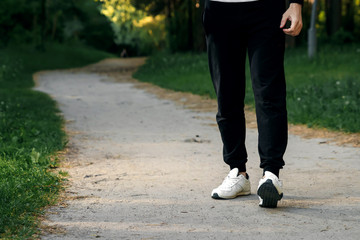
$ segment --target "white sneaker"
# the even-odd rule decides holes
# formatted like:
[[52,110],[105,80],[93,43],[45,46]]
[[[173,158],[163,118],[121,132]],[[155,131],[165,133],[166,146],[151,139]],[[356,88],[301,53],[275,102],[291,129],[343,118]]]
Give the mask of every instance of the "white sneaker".
[[260,201],[259,206],[269,208],[275,208],[277,207],[277,203],[283,196],[282,186],[282,182],[280,181],[276,175],[268,171],[265,171],[264,178],[260,179],[258,188],[257,193],[259,197]]
[[245,177],[241,174],[238,176],[239,171],[238,168],[233,168],[229,173],[220,186],[214,189],[211,194],[211,197],[215,199],[229,199],[234,198],[238,196],[245,195],[249,195],[251,194],[250,185],[250,181]]

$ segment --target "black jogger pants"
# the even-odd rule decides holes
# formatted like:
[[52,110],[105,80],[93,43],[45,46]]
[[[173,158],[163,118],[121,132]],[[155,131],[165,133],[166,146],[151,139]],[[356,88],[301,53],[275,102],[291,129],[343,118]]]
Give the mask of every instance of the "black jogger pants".
[[235,3],[226,3],[206,0],[203,18],[203,23],[206,36],[210,73],[217,96],[218,104],[218,112],[216,117],[223,143],[223,153],[224,161],[232,168],[237,168],[241,171],[246,171],[247,154],[245,146],[245,134],[246,136],[244,109],[245,85],[245,70],[246,52],[248,53],[253,91],[254,93],[259,136],[258,148],[261,162],[259,167],[277,174],[284,164],[283,156],[287,145],[287,121],[286,98],[286,88],[283,63],[284,59],[285,37],[280,27],[282,15],[285,11],[285,3],[281,0],[261,0],[253,2]]

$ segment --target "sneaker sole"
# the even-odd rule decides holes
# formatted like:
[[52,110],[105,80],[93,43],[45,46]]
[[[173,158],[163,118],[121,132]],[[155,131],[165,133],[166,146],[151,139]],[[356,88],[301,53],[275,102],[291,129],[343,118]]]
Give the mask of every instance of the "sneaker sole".
[[244,196],[249,195],[252,193],[250,192],[242,192],[234,196],[226,197],[221,197],[216,193],[214,193],[211,197],[214,199],[222,200],[233,199],[239,196]]
[[271,208],[276,208],[277,206],[278,201],[283,197],[283,193],[279,194],[271,179],[268,179],[267,181],[260,186],[257,192],[258,196],[259,196],[263,199],[262,204],[259,204],[260,207]]

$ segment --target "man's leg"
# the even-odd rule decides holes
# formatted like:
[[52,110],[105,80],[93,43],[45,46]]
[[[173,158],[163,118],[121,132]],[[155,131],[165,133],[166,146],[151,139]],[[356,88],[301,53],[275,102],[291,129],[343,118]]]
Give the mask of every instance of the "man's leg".
[[208,2],[209,6],[205,9],[204,23],[207,36],[207,46],[210,72],[217,97],[218,105],[218,112],[216,117],[223,143],[223,153],[224,161],[231,167],[229,169],[238,168],[241,173],[246,171],[245,163],[247,162],[247,153],[245,147],[245,126],[244,107],[245,85],[245,70],[246,44],[246,37],[241,35],[242,31],[231,15],[231,6],[234,4],[214,2]]
[[287,145],[287,122],[286,99],[286,88],[283,63],[284,59],[284,34],[279,27],[284,7],[280,1],[262,1],[263,6],[262,10],[261,17],[255,19],[249,35],[249,44],[248,48],[253,87],[255,98],[257,120],[258,124],[259,138],[258,148],[261,161],[260,167],[264,169],[264,177],[260,180],[257,192],[260,200],[259,206],[263,207],[276,207],[278,201],[283,197],[282,188],[282,183],[278,178],[280,169],[284,166],[283,156]]
[[218,102],[218,112],[216,117],[223,143],[223,156],[224,160],[230,167],[231,171],[220,186],[214,189],[211,194],[212,198],[221,199],[234,198],[241,195],[248,195],[251,193],[249,180],[246,171],[247,154],[245,146],[245,124],[244,107],[245,85],[245,62],[247,41],[245,32],[242,25],[243,22],[240,16],[244,15],[246,11],[243,7],[250,4],[242,4],[211,2],[207,1],[207,5],[204,17],[204,25],[207,37],[207,45],[210,71]]
[[255,97],[256,111],[259,135],[258,149],[261,161],[260,167],[267,171],[271,172],[278,176],[279,170],[285,165],[283,158],[287,144],[287,121],[286,98],[286,86],[284,72],[284,55],[285,37],[279,25],[284,9],[281,4],[275,4],[272,0],[271,4],[264,3],[264,8],[263,19],[259,19],[259,22],[255,23],[249,35],[249,50],[248,48],[253,87]]

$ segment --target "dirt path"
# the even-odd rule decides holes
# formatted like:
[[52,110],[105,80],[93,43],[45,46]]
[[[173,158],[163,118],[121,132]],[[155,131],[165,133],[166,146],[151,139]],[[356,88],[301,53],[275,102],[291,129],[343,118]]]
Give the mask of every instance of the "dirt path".
[[[249,158],[248,170],[252,184],[252,195],[227,201],[217,201],[210,198],[211,189],[220,183],[229,170],[222,162],[220,137],[214,122],[214,102],[189,95],[180,95],[131,80],[131,73],[144,59],[121,60],[113,59],[78,70],[42,72],[36,75],[37,90],[48,93],[58,102],[67,122],[66,127],[70,137],[69,148],[64,157],[63,168],[69,172],[70,185],[66,192],[66,199],[63,203],[51,208],[44,223],[44,239],[257,239],[357,239],[360,234],[360,149],[326,144],[327,139],[306,139],[290,134],[288,150],[286,154],[287,165],[281,175],[284,185],[285,196],[277,209],[262,209],[257,206],[258,200],[255,194],[261,171],[258,167],[257,143],[257,131],[250,128],[246,136]],[[249,121],[254,122],[253,117],[249,116]]]

